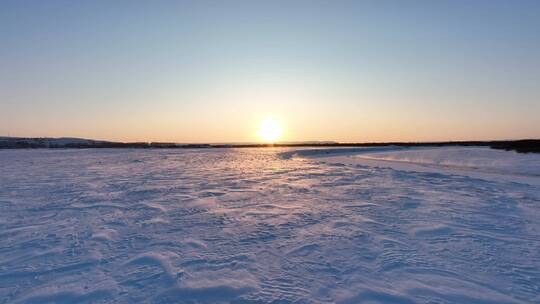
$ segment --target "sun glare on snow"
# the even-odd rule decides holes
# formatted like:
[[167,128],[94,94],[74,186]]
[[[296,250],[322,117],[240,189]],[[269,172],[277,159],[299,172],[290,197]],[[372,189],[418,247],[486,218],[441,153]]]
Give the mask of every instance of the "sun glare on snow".
[[259,137],[264,141],[269,143],[273,143],[274,142],[280,138],[282,132],[282,128],[279,122],[274,119],[270,118],[266,118],[260,123],[258,133]]

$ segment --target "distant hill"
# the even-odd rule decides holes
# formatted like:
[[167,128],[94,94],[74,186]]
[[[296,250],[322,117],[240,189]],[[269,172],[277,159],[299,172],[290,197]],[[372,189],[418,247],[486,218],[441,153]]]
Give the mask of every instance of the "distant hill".
[[77,147],[104,145],[110,144],[113,142],[86,139],[65,137],[59,138],[35,138],[13,137],[0,137],[0,148],[54,148]]
[[17,137],[4,137],[0,137],[0,149],[24,149],[47,148],[206,148],[212,146],[208,144],[185,144],[173,143],[151,142],[118,142],[67,137],[55,138],[39,137],[35,138]]
[[522,153],[540,153],[540,139],[509,140],[501,141],[465,141],[443,142],[390,142],[368,143],[341,143],[329,141],[284,142],[272,144],[250,143],[196,144],[168,143],[160,142],[133,142],[129,143],[65,137],[59,138],[48,138],[0,137],[0,149],[27,149],[48,148],[53,149],[64,148],[252,148],[275,147],[362,147],[385,146],[391,145],[409,147],[431,147],[454,146],[486,146],[495,149],[512,150]]

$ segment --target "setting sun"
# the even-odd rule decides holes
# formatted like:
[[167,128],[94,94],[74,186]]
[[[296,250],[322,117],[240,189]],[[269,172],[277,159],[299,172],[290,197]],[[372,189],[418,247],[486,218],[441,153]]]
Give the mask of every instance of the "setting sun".
[[274,119],[270,118],[266,118],[260,123],[258,133],[259,137],[266,142],[272,143],[276,141],[280,137],[282,132],[282,128],[279,122]]

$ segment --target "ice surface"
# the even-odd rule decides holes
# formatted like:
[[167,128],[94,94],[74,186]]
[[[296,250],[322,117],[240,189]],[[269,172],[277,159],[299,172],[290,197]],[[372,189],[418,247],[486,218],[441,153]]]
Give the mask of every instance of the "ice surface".
[[[539,165],[534,157],[511,163],[503,158],[508,154],[497,154],[497,163],[485,161],[482,152],[469,150],[467,161],[462,152],[432,149],[421,152],[421,160],[438,166],[438,172],[403,170],[399,167],[329,161],[317,157],[306,159],[287,157],[298,153],[285,149],[235,149],[167,150],[90,149],[86,150],[58,150],[0,151],[0,303],[398,303],[540,303],[540,186],[514,181],[513,174],[527,174],[533,179],[535,171],[522,171]],[[482,167],[510,177],[506,180],[483,179],[452,173],[453,166]],[[418,156],[405,151],[386,151],[379,158],[418,162]],[[459,163],[449,163],[441,159],[458,159]]]

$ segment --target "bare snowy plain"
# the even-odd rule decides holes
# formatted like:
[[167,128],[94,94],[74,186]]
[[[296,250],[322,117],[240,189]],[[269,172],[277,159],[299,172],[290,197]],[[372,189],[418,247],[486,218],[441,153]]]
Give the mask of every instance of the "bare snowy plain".
[[487,148],[381,149],[365,148],[324,150],[258,149],[142,150],[116,149],[0,151],[0,303],[418,303],[540,303],[540,155],[491,150]]

